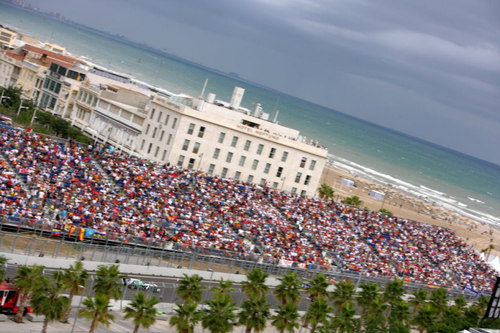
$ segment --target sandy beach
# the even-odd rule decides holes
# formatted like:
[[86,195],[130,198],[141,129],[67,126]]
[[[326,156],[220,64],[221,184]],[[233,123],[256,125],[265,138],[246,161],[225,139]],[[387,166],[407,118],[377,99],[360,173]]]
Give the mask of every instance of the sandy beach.
[[[492,255],[500,256],[500,230],[465,217],[409,195],[388,186],[366,179],[342,169],[332,166],[326,165],[319,184],[326,183],[334,188],[334,200],[339,201],[346,197],[357,195],[362,202],[361,207],[366,207],[372,210],[379,210],[382,208],[389,210],[396,216],[445,227],[455,231],[459,236],[466,240],[468,244],[473,246],[476,250],[480,251],[486,248],[491,244],[495,245],[495,250],[491,251]],[[380,200],[369,196],[370,190],[377,190],[386,193],[385,200]],[[341,178],[352,179],[355,183],[355,187],[349,187],[341,184]]]

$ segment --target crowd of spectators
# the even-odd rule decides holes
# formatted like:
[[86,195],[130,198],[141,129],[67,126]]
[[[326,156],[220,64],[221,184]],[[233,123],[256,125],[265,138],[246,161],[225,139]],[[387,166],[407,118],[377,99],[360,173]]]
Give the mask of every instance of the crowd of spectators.
[[54,224],[89,228],[124,241],[147,241],[157,245],[170,244],[192,249],[201,248],[218,250],[238,256],[275,264],[308,267],[337,268],[370,276],[398,276],[408,281],[458,288],[466,287],[479,292],[491,290],[494,271],[465,242],[448,229],[386,215],[342,204],[304,197],[270,188],[212,176],[193,170],[187,170],[109,151],[100,146],[86,146],[16,129],[2,128],[0,134],[0,208],[3,215],[21,217],[34,221],[49,218]]

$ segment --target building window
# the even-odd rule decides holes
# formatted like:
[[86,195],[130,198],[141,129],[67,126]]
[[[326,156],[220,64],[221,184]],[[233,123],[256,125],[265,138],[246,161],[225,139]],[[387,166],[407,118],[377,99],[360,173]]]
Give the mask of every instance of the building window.
[[258,166],[259,161],[256,159],[254,159],[252,165],[252,170],[256,170]]
[[268,174],[270,169],[271,165],[270,163],[266,163],[264,170],[264,173],[267,174]]
[[146,130],[145,134],[148,135],[150,128],[150,124],[148,124],[146,128]]
[[201,126],[199,130],[198,135],[199,138],[203,138],[205,130],[205,127]]
[[276,151],[276,149],[275,148],[271,148],[269,155],[269,158],[274,158]]
[[177,166],[182,168],[185,157],[186,156],[180,155],[177,163]]
[[302,157],[300,164],[300,167],[303,168],[305,167],[307,159],[306,157]]
[[307,175],[305,179],[304,185],[309,185],[311,177],[310,175]]
[[225,178],[227,175],[228,169],[226,168],[224,168],[222,169],[221,178]]
[[215,166],[214,164],[210,164],[208,170],[207,174],[208,173],[210,175],[212,175],[214,171],[215,167]]
[[182,148],[182,150],[187,151],[189,147],[190,140],[186,139],[185,138]]
[[266,184],[266,179],[262,178],[260,181],[260,185],[262,186],[265,186]]
[[152,136],[153,140],[155,138],[157,130],[157,127],[154,127],[153,133]]
[[151,112],[150,119],[153,119],[155,112],[155,108],[153,108]]
[[171,141],[172,137],[172,134],[169,134],[167,141],[167,145],[169,145]]
[[254,178],[254,176],[253,175],[249,175],[247,179],[247,180],[248,183],[252,183]]
[[225,139],[225,133],[223,132],[221,132],[218,139],[218,143],[223,143],[224,139]]
[[233,136],[231,144],[231,147],[236,147],[238,141],[238,137],[234,136]]
[[154,157],[156,158],[158,154],[159,150],[159,146],[157,146],[155,152]]
[[166,117],[165,121],[165,125],[167,126],[169,121],[170,115],[167,114]]
[[162,129],[159,141],[162,141],[165,133],[164,129],[163,131]]
[[283,167],[278,167],[278,171],[277,172],[276,177],[281,177],[283,171]]
[[191,135],[192,134],[193,134],[195,126],[195,124],[194,123],[190,123],[188,129],[187,134]]
[[296,187],[292,187],[291,192],[292,193],[296,193],[297,192],[297,188]]
[[195,159],[194,158],[190,158],[188,164],[187,168],[189,169],[193,169],[195,161]]
[[147,153],[148,155],[151,151],[152,147],[152,143],[150,143],[148,148]]
[[243,167],[245,165],[246,157],[247,156],[241,156],[239,162],[239,166]]
[[272,186],[275,190],[278,186],[278,183],[277,182],[273,182]]
[[158,124],[161,120],[162,116],[162,112],[159,112],[157,120]]
[[307,196],[306,195],[306,190],[302,190],[300,195],[303,197]]
[[176,125],[178,119],[176,118],[174,118],[172,125],[172,129],[174,129]]
[[286,162],[288,155],[288,151],[284,151],[282,155],[281,160],[282,162]]
[[309,165],[309,170],[314,170],[316,164],[316,160],[311,160],[310,167]]
[[233,155],[233,154],[232,152],[228,152],[227,154],[226,161],[227,163],[231,163]]
[[220,153],[220,149],[219,148],[215,148],[213,156],[213,159],[218,159]]
[[241,174],[241,172],[237,171],[235,173],[235,180],[240,180]]
[[164,150],[162,156],[162,160],[164,161],[166,156],[167,150]]
[[141,145],[141,148],[139,149],[143,150],[144,149],[145,141],[143,138]]
[[259,144],[256,152],[258,155],[261,155],[263,148],[263,144]]
[[251,145],[251,141],[250,140],[246,140],[244,147],[244,150],[247,151],[249,150]]
[[195,142],[194,145],[193,149],[193,153],[197,154],[199,150],[200,144],[199,142]]
[[302,173],[298,172],[296,176],[295,181],[297,183],[299,183],[302,175]]

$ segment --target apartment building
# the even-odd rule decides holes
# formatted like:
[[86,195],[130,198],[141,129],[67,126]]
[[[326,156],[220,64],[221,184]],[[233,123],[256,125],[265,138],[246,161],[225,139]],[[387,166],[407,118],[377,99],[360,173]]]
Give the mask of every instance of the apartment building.
[[4,26],[0,25],[0,46],[5,46],[3,47],[11,48],[14,44],[17,39],[18,35],[18,33]]
[[[164,163],[171,163],[183,168],[189,168],[203,171],[210,175],[214,175],[290,191],[302,195],[315,195],[327,155],[327,150],[314,144],[303,141],[299,131],[272,122],[240,109],[233,109],[195,99],[192,107],[173,101],[168,97],[155,95],[147,105],[148,115],[144,123],[141,141],[136,150],[139,154],[153,160]],[[235,88],[236,100],[241,99],[242,91]]]

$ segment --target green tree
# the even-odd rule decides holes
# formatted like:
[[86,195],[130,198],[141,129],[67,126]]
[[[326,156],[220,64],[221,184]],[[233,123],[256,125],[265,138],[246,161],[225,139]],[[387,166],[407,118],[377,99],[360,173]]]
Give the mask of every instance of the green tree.
[[423,305],[426,303],[427,299],[427,291],[422,289],[418,289],[420,290],[415,290],[410,297],[409,302],[410,306],[411,304],[413,308],[413,316],[415,316]]
[[411,315],[408,303],[404,301],[401,301],[394,304],[393,305],[388,321],[389,323],[389,332],[394,333],[409,333],[410,331]]
[[140,326],[148,328],[154,324],[156,320],[156,316],[157,312],[154,305],[158,304],[158,300],[154,296],[150,298],[143,293],[145,292],[139,291],[134,296],[134,300],[124,309],[125,315],[125,319],[133,318],[134,324],[134,333],[138,332]]
[[379,295],[374,298],[370,305],[367,312],[366,311],[362,319],[364,323],[366,333],[379,332],[386,332],[386,321],[387,317],[384,313],[388,310],[389,307],[386,303],[383,297]]
[[357,296],[356,298],[357,304],[361,307],[362,311],[361,316],[363,316],[366,311],[368,311],[372,304],[375,299],[380,295],[380,291],[377,284],[372,282],[373,283],[364,283],[360,285],[361,290]]
[[109,312],[110,307],[109,304],[109,299],[107,295],[103,294],[96,294],[94,298],[88,296],[84,299],[83,304],[84,308],[79,310],[79,315],[84,317],[89,320],[91,320],[91,325],[88,333],[93,333],[97,327],[100,322],[108,328],[112,320],[114,322],[114,315]]
[[261,268],[256,268],[249,272],[246,276],[247,280],[242,282],[242,291],[246,293],[249,298],[255,297],[260,298],[266,296],[269,288],[265,283],[268,276],[268,274],[263,272]]
[[298,276],[295,272],[291,272],[286,274],[279,278],[280,284],[275,288],[274,293],[276,297],[280,300],[282,305],[290,303],[297,303],[300,297],[300,289],[301,283]]
[[346,197],[343,201],[342,199],[342,203],[353,206],[357,207],[361,206],[362,202],[359,198],[358,196],[353,196],[351,197]]
[[381,213],[389,216],[393,216],[393,213],[390,211],[386,209],[383,208],[378,211]]
[[432,307],[435,313],[438,317],[441,317],[444,313],[448,306],[448,296],[447,291],[443,288],[439,288],[432,291],[430,297],[430,303],[429,303]]
[[267,321],[270,316],[270,312],[269,307],[264,297],[258,297],[254,296],[249,299],[244,301],[241,307],[241,310],[238,315],[240,325],[244,325],[246,328],[246,333],[250,333],[252,329],[256,332],[261,332],[266,326]]
[[211,288],[210,291],[211,291],[215,294],[228,294],[233,291],[234,291],[234,288],[232,288],[233,284],[233,282],[229,280],[223,280],[222,277],[217,286]]
[[355,285],[349,280],[340,280],[335,286],[335,290],[332,292],[331,297],[336,308],[336,312],[339,313],[341,309],[346,302],[351,302],[355,294]]
[[398,302],[402,300],[402,296],[404,295],[405,291],[403,287],[403,281],[399,279],[395,278],[393,280],[386,284],[383,294],[383,299],[390,304],[393,304]]
[[306,327],[311,325],[311,332],[316,332],[318,325],[327,326],[329,320],[330,314],[333,310],[333,307],[328,304],[325,298],[321,297],[316,297],[312,302],[308,310],[304,316],[305,324]]
[[5,266],[8,260],[8,259],[2,256],[0,256],[0,282],[4,280],[5,278]]
[[287,303],[279,306],[274,316],[272,316],[272,325],[278,329],[280,333],[284,333],[285,331],[290,332],[294,332],[295,329],[299,327],[299,321],[298,323],[299,318],[298,309],[297,305],[292,302]]
[[93,288],[96,294],[100,294],[105,295],[109,304],[109,300],[113,297],[116,301],[122,296],[122,292],[123,286],[121,280],[124,276],[120,274],[118,265],[99,265],[96,274],[96,279]]
[[67,322],[70,315],[71,309],[71,305],[75,294],[77,294],[85,288],[89,276],[88,272],[84,269],[82,261],[77,261],[68,268],[64,270],[63,277],[63,281],[66,288],[69,292],[69,305],[67,309],[66,314],[62,321]]
[[44,276],[40,277],[40,283],[33,293],[31,300],[32,309],[35,314],[44,316],[44,320],[43,324],[42,333],[46,332],[49,323],[54,321],[63,319],[69,304],[69,298],[61,295],[66,289],[64,284],[62,271],[55,271],[50,279]]
[[19,323],[23,323],[23,316],[27,305],[31,296],[32,292],[36,290],[43,281],[42,277],[43,275],[44,267],[42,266],[33,265],[32,267],[24,266],[19,266],[16,275],[14,284],[17,289],[22,296],[20,305],[17,312],[14,320]]
[[359,319],[355,318],[356,310],[353,303],[350,300],[343,303],[342,304],[338,312],[332,319],[330,324],[329,329],[334,332],[347,333],[355,333],[360,332],[360,323]]
[[202,317],[202,313],[196,309],[199,304],[192,302],[184,304],[177,304],[177,308],[175,310],[174,308],[175,314],[170,318],[169,323],[171,326],[175,326],[178,333],[193,333],[196,325],[201,321]]
[[332,187],[325,183],[322,183],[318,189],[318,194],[320,198],[326,200],[330,200],[332,199],[334,195],[334,191]]
[[313,300],[318,297],[323,297],[321,298],[327,297],[328,294],[327,289],[329,285],[329,283],[325,274],[316,274],[310,281],[309,279],[309,284],[311,287],[306,290],[307,293],[311,299],[312,300]]
[[420,333],[432,331],[436,318],[435,313],[433,307],[429,304],[424,304],[419,310],[417,314],[414,318],[413,320],[413,324],[416,325]]
[[179,285],[177,289],[178,295],[183,299],[185,304],[192,302],[197,303],[201,302],[204,286],[200,285],[203,279],[198,275],[194,274],[196,275],[189,276],[186,274],[184,274],[184,278],[179,281]]
[[202,326],[213,333],[226,333],[232,331],[236,323],[236,314],[235,312],[237,308],[229,294],[215,294],[213,299],[206,301],[207,308],[202,311]]

